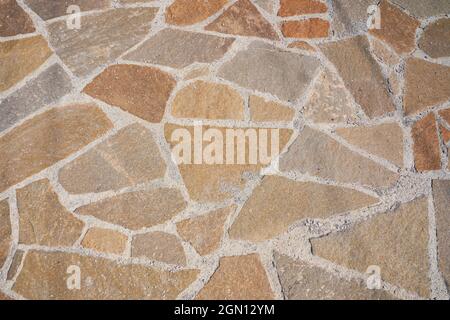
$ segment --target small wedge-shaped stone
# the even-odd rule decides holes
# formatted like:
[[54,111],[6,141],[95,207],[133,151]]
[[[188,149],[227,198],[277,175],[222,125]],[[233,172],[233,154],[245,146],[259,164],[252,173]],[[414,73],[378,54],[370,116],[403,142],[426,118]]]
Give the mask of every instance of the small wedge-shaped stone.
[[414,143],[413,147],[415,163],[415,168],[420,172],[432,170],[439,170],[441,166],[440,147],[439,143],[438,130],[435,117],[432,113],[415,123],[412,128],[412,136]]
[[290,225],[297,221],[308,218],[317,218],[321,219],[372,205],[379,200],[358,191],[344,188],[308,182],[298,182],[281,177],[269,176],[263,179],[262,184],[255,189],[252,195],[246,203],[229,231],[230,237],[234,239],[257,241],[261,241],[273,238],[286,231]]
[[152,232],[145,234],[141,234],[134,236],[132,243],[131,255],[134,257],[144,257],[169,264],[184,266],[186,263],[186,258],[184,250],[180,240],[175,235],[162,232]]
[[34,32],[35,30],[33,23],[31,19],[25,11],[18,5],[16,0],[0,0],[0,37],[7,37]]
[[325,237],[312,240],[313,254],[349,268],[365,273],[369,266],[375,265],[380,267],[383,280],[419,294],[424,297],[428,297],[430,292],[430,281],[428,277],[429,266],[428,251],[428,203],[424,197],[402,205],[393,212],[380,214],[366,221],[360,223],[342,232],[335,233]]
[[79,157],[62,168],[59,173],[59,181],[64,188],[70,193],[77,194],[102,192],[110,190],[114,190],[147,182],[164,176],[166,169],[166,164],[162,158],[157,145],[150,131],[138,124],[133,124],[121,130],[116,134]]
[[249,104],[251,120],[259,122],[278,121],[291,121],[295,115],[295,111],[288,107],[278,103],[270,101],[267,101],[263,98],[256,96],[249,96]]
[[82,241],[81,245],[85,248],[91,249],[96,251],[109,253],[121,255],[125,250],[127,245],[128,237],[124,234],[120,232],[114,230],[98,228],[90,228],[87,232]]
[[324,178],[346,183],[356,183],[379,188],[392,186],[398,180],[398,174],[392,172],[369,159],[357,154],[322,132],[306,127],[300,134],[296,141],[292,144],[288,152],[281,158],[280,167],[282,171],[297,171]]
[[140,45],[137,49],[126,55],[125,59],[141,62],[163,65],[175,68],[183,68],[196,62],[201,63],[209,63],[214,61],[223,57],[233,43],[235,39],[228,38],[224,38],[212,35],[204,34],[172,29],[164,29],[151,38]]
[[[123,300],[127,299],[160,300],[164,299],[173,300],[196,279],[199,270],[184,270],[176,272],[162,271],[149,267],[133,264],[120,264],[110,260],[71,253],[30,251],[26,256],[23,267],[12,289],[27,299],[38,300],[46,300],[50,299],[61,300]],[[79,267],[82,273],[80,290],[71,290],[67,288],[68,268],[75,265]]]
[[370,52],[370,46],[366,36],[359,36],[335,42],[326,43],[319,46],[328,59],[334,64],[348,89],[352,94],[357,102],[362,108],[368,117],[373,118],[384,115],[395,110],[392,100],[388,93],[388,88],[387,81],[383,76],[380,67]]
[[173,25],[191,25],[199,22],[204,20],[217,12],[229,1],[227,0],[175,0],[167,9],[165,15],[166,22]]
[[83,15],[80,29],[68,29],[66,20],[58,21],[52,23],[48,25],[49,40],[58,55],[74,74],[81,77],[86,76],[102,65],[114,60],[127,50],[141,41],[149,31],[151,22],[155,15],[157,10],[154,8],[120,8],[84,16]]
[[41,36],[35,36],[29,38],[0,42],[0,92],[9,89],[25,78],[29,74],[36,70],[41,65],[50,57],[52,53],[45,39]]
[[109,198],[81,207],[76,210],[76,214],[93,216],[101,220],[135,230],[161,224],[167,221],[186,208],[186,203],[181,194],[177,189],[171,189],[163,188],[147,191],[132,192],[119,195]]
[[445,14],[450,14],[450,2],[447,0],[418,1],[418,0],[393,0],[393,2],[399,5],[407,10],[411,14],[419,18],[426,18],[431,16],[435,16]]
[[57,195],[53,190],[48,180],[46,179],[34,182],[23,188],[17,190],[17,203],[19,215],[19,243],[29,245],[34,244],[48,246],[71,246],[78,240],[81,235],[84,223],[76,218],[60,203]]
[[1,269],[9,253],[12,237],[12,233],[10,215],[10,211],[9,207],[8,200],[4,200],[0,202],[0,267]]
[[450,57],[450,41],[447,40],[450,39],[450,19],[441,19],[434,22],[427,26],[419,41],[418,46],[427,54],[433,58]]
[[110,7],[111,0],[55,0],[51,1],[43,0],[25,0],[25,3],[44,20],[48,20],[54,18],[71,14],[73,12],[68,12],[68,10],[71,5],[75,5],[79,7],[81,12],[84,12],[92,10],[105,9]]
[[113,125],[101,110],[94,105],[72,105],[59,108],[55,108],[36,116],[4,135],[0,139],[0,177],[0,193],[11,186],[67,157],[106,133]]
[[174,79],[168,74],[156,68],[133,65],[114,65],[109,67],[94,79],[90,84],[85,87],[83,91],[93,97],[101,100],[111,105],[117,106],[126,111],[136,116],[153,123],[158,123],[163,118],[167,102],[176,83]]

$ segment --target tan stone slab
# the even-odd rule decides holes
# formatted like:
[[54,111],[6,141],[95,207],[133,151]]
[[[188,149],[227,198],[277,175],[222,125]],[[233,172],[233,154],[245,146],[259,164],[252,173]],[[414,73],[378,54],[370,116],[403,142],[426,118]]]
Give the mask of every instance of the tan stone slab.
[[288,48],[296,48],[307,51],[315,52],[316,50],[313,46],[308,43],[304,41],[295,41],[288,45]]
[[280,0],[280,8],[278,12],[278,16],[286,17],[307,14],[313,14],[326,13],[328,9],[326,3],[320,1],[314,0]]
[[0,174],[0,193],[30,176],[37,173],[63,159],[90,143],[104,134],[113,126],[104,113],[94,105],[71,105],[52,109],[33,118],[4,135],[0,139]]
[[81,12],[85,12],[93,10],[99,10],[109,8],[111,5],[111,0],[55,0],[51,1],[43,0],[25,0],[26,5],[28,6],[35,12],[44,20],[48,20],[70,14],[68,11],[69,6],[74,5],[78,6]]
[[263,98],[256,96],[251,95],[249,99],[249,104],[251,120],[257,122],[280,121],[291,121],[295,115],[295,111],[288,107],[278,103],[270,101],[267,101]]
[[441,167],[441,162],[439,140],[435,116],[432,113],[415,123],[412,128],[412,136],[414,143],[413,149],[415,162],[415,168],[420,172],[431,170],[439,170]]
[[20,34],[25,34],[34,32],[35,30],[33,22],[26,12],[17,4],[16,0],[2,0],[0,3],[0,37],[7,37],[14,36]]
[[394,51],[387,48],[384,42],[374,37],[375,38],[369,38],[371,48],[375,57],[380,61],[385,64],[391,67],[400,63],[400,58]]
[[284,36],[288,38],[304,38],[308,39],[323,38],[328,38],[329,34],[330,23],[326,20],[318,18],[311,18],[298,21],[289,21],[282,23],[281,30]]
[[166,10],[165,17],[166,23],[174,25],[190,25],[195,24],[204,20],[211,16],[220,10],[224,5],[228,3],[228,0],[175,0]]
[[446,0],[419,1],[415,0],[392,0],[401,7],[406,9],[409,13],[419,18],[426,18],[431,16],[435,16],[445,14],[450,14],[450,3]]
[[197,78],[209,76],[211,73],[209,66],[200,66],[202,67],[195,68],[187,73],[184,77],[184,80],[191,80]]
[[0,290],[0,301],[3,301],[14,300],[2,292]]
[[423,50],[427,54],[433,58],[450,57],[450,41],[447,40],[450,39],[450,19],[441,19],[432,23],[426,27],[418,43],[419,48]]
[[9,253],[11,243],[12,239],[12,230],[11,225],[10,212],[8,200],[4,200],[0,202],[0,268],[3,266]]
[[271,0],[254,0],[253,2],[258,6],[267,12],[273,14],[275,10],[275,3]]
[[186,263],[186,258],[183,246],[180,241],[175,235],[162,232],[153,232],[145,234],[140,234],[133,237],[131,253],[132,257],[144,257],[169,264],[184,266]]
[[338,38],[342,38],[359,34],[363,34],[367,32],[367,25],[368,15],[367,11],[369,6],[378,4],[379,0],[360,0],[354,1],[350,0],[332,0],[331,3],[333,8],[332,23],[332,28],[334,33]]
[[127,244],[128,238],[125,234],[114,230],[98,228],[92,228],[88,230],[81,243],[82,246],[86,248],[101,252],[116,254],[123,254]]
[[25,252],[21,250],[17,250],[14,255],[11,265],[7,273],[7,280],[13,280],[17,273],[22,262]]

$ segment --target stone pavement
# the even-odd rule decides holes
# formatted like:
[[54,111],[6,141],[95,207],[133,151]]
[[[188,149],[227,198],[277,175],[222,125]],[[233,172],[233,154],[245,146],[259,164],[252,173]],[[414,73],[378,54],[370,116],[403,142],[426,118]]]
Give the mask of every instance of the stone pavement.
[[[52,0],[0,0],[0,299],[450,299],[450,0]],[[279,129],[281,153],[277,170],[269,171],[256,164],[177,164],[173,161],[171,136],[180,128],[192,132],[198,123],[224,133],[227,128]],[[79,17],[70,14],[73,4],[82,10]]]

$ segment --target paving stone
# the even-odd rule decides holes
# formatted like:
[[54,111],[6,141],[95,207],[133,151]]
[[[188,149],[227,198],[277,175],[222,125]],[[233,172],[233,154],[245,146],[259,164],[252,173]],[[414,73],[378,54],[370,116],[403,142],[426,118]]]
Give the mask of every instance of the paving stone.
[[80,29],[68,29],[65,20],[50,23],[47,28],[50,42],[58,55],[74,74],[80,77],[87,76],[97,68],[118,58],[121,54],[141,41],[146,36],[149,31],[151,22],[155,16],[157,9],[153,8],[121,8],[84,16],[83,17]]
[[418,43],[419,48],[423,50],[427,54],[433,58],[450,57],[450,45],[449,41],[447,41],[450,37],[450,19],[441,19],[432,23],[426,27],[423,34]]
[[45,106],[55,103],[61,98],[70,92],[73,88],[70,78],[60,65],[54,64],[35,78],[31,80],[19,89],[0,102],[0,131],[10,128],[18,122]]
[[[12,289],[27,299],[40,300],[119,300],[128,299],[133,300],[138,299],[173,300],[196,279],[199,270],[184,270],[176,272],[163,271],[141,265],[123,264],[101,258],[92,257],[69,253],[57,252],[44,252],[32,251],[27,254],[23,268]],[[81,271],[81,283],[80,290],[68,290],[67,285],[70,275],[66,271],[72,265],[78,266]],[[47,290],[42,290],[43,286]]]
[[[319,62],[316,58],[278,49],[259,42],[253,42],[247,50],[239,52],[232,60],[224,64],[219,70],[218,76],[225,79],[236,83],[241,86],[263,92],[268,92],[278,97],[283,100],[293,102],[298,99],[303,95],[314,76],[319,66]],[[262,64],[266,68],[261,68]]]
[[12,87],[25,78],[29,74],[36,70],[41,65],[50,57],[52,53],[45,39],[41,36],[34,36],[32,37],[15,40],[0,42],[0,92],[4,91]]
[[8,200],[4,200],[0,202],[0,268],[2,267],[6,260],[9,253],[11,243],[12,239],[12,233],[10,215],[10,211],[9,207]]
[[304,41],[295,41],[288,45],[288,48],[296,48],[307,51],[315,52],[316,50],[313,46]]
[[[380,67],[372,56],[369,49],[369,44],[365,36],[359,36],[335,42],[323,44],[319,46],[328,59],[334,64],[348,89],[354,97],[356,101],[370,118],[378,117],[395,110],[392,100],[388,93],[388,88],[386,79],[382,75]],[[351,65],[347,61],[352,61]],[[370,74],[370,77],[366,76]]]
[[156,68],[133,65],[114,65],[109,67],[84,88],[84,92],[111,105],[117,106],[126,111],[136,116],[153,123],[159,123],[163,118],[167,102],[176,83],[172,76]]
[[450,14],[450,3],[446,0],[421,1],[413,0],[394,0],[392,1],[404,8],[411,14],[419,18],[426,18],[431,16],[435,16],[443,14]]
[[274,2],[271,0],[254,0],[253,2],[257,5],[264,10],[269,13],[274,13],[275,8],[274,7]]
[[148,191],[144,191],[125,193],[80,207],[75,212],[78,214],[92,216],[96,218],[134,230],[145,228],[164,223],[186,208],[186,203],[179,191],[175,189],[162,188]]
[[348,142],[373,154],[388,160],[400,167],[403,167],[403,141],[404,139],[402,130],[398,124],[393,123],[384,124],[366,127],[362,127],[344,128],[336,130],[337,134],[347,140]]
[[72,105],[59,108],[55,108],[36,116],[4,135],[0,137],[0,172],[0,193],[30,176],[37,173],[74,153],[104,134],[113,126],[104,113],[94,105]]
[[355,183],[369,186],[377,188],[391,187],[399,178],[398,174],[392,172],[378,164],[352,151],[327,135],[319,131],[306,127],[300,134],[296,141],[291,145],[289,150],[285,155],[281,157],[280,168],[283,171],[297,171],[319,177],[345,183]]
[[388,43],[398,54],[407,54],[415,49],[415,36],[417,28],[420,26],[420,22],[414,18],[411,17],[397,7],[391,4],[387,0],[383,0],[379,7],[382,20],[380,29],[373,29],[369,30],[369,33]]
[[119,255],[124,253],[127,244],[128,238],[125,234],[114,230],[98,228],[92,228],[88,230],[81,243],[81,245],[85,248],[91,249],[96,251],[115,254]]
[[443,144],[448,144],[450,141],[450,130],[447,129],[443,126],[441,125],[439,126],[443,142],[445,143]]
[[198,300],[267,300],[274,299],[274,295],[271,289],[270,284],[267,278],[266,272],[257,254],[244,256],[226,257],[221,258],[218,268],[209,281],[199,293],[196,298]]
[[313,254],[349,268],[365,273],[369,266],[375,265],[381,267],[381,276],[383,280],[411,291],[415,292],[424,297],[428,297],[430,293],[430,281],[428,277],[429,266],[428,251],[428,206],[426,198],[420,198],[402,205],[393,212],[383,213],[356,225],[342,232],[332,234],[322,238],[311,240]]
[[415,123],[412,128],[412,135],[414,143],[413,152],[414,150],[415,168],[420,172],[431,170],[439,170],[441,167],[440,150],[438,133],[435,118],[433,114],[429,114],[429,115]]
[[68,11],[69,6],[74,5],[78,6],[82,12],[93,10],[105,9],[111,6],[111,0],[59,0],[50,2],[46,0],[25,0],[26,5],[28,6],[35,12],[44,20],[48,20],[70,14]]
[[274,40],[278,40],[278,37],[273,27],[261,14],[256,7],[252,4],[250,0],[239,0],[225,11],[224,13],[206,27],[205,30],[235,35],[246,36],[251,36],[271,39]]
[[184,78],[184,80],[191,80],[197,78],[209,76],[211,73],[211,71],[209,67],[207,66],[202,66],[204,67],[195,68],[187,73]]
[[368,17],[367,10],[370,5],[378,4],[378,0],[360,0],[356,1],[346,0],[332,0],[333,11],[332,28],[336,36],[340,38],[353,35],[364,33],[367,31],[367,23]]
[[232,88],[226,85],[215,83],[210,83],[202,81],[196,81],[178,92],[172,103],[172,116],[179,118],[190,118],[213,119],[223,119],[244,120],[244,101],[238,92]]
[[[448,127],[450,127],[450,109],[444,109],[446,110],[441,110],[439,113],[440,117],[445,121]],[[446,144],[450,142],[450,130],[446,129],[445,127],[441,125],[440,128],[441,128],[441,132],[444,143]]]
[[62,168],[59,173],[59,181],[64,188],[70,193],[76,194],[100,192],[111,190],[117,190],[129,186],[145,183],[155,179],[164,177],[166,169],[166,164],[162,158],[157,145],[150,131],[138,124],[134,124],[122,129],[118,133],[77,158]]
[[229,231],[230,237],[236,239],[254,241],[261,241],[273,238],[287,231],[289,226],[298,221],[308,218],[324,219],[334,215],[351,211],[375,204],[378,200],[370,196],[354,190],[344,188],[308,182],[298,182],[281,177],[267,176],[263,181],[254,191],[252,195],[246,203]]
[[172,29],[164,29],[139,46],[138,48],[125,56],[125,59],[141,62],[157,64],[168,66],[175,68],[183,68],[196,62],[201,63],[210,63],[223,57],[235,40],[231,38],[224,38],[212,35],[204,34]]
[[31,19],[25,11],[17,4],[16,0],[2,0],[0,3],[0,37],[7,37],[14,36],[20,34],[24,34],[31,33],[35,31],[34,25]]
[[392,300],[395,298],[388,293],[382,290],[369,290],[365,282],[358,279],[344,279],[332,273],[321,268],[299,260],[295,260],[287,256],[275,253],[275,262],[284,296],[288,300]]
[[227,4],[228,0],[175,0],[167,9],[165,15],[166,22],[173,25],[191,25],[202,21],[213,15],[217,12],[226,4]]
[[190,243],[199,254],[203,256],[211,254],[219,248],[224,232],[224,225],[228,217],[235,208],[234,206],[216,210],[204,215],[181,221],[176,225],[178,233],[182,238]]
[[281,29],[284,36],[290,38],[327,38],[329,34],[330,23],[326,20],[318,18],[313,18],[297,21],[288,21],[283,23]]
[[249,103],[251,120],[259,122],[274,121],[291,121],[295,115],[295,111],[288,107],[278,103],[270,101],[267,101],[263,98],[256,96],[251,95],[249,99]]
[[7,274],[7,280],[13,280],[17,273],[22,262],[25,252],[19,249],[20,250],[16,250],[10,267]]
[[393,51],[387,48],[385,44],[380,40],[376,38],[370,38],[369,41],[375,57],[377,59],[386,65],[391,67],[400,63],[400,57]]
[[313,14],[326,13],[328,9],[326,4],[320,1],[314,0],[280,0],[280,8],[278,12],[278,16],[286,17],[307,14]]
[[186,263],[186,256],[182,245],[179,239],[174,235],[162,232],[151,232],[153,233],[142,234],[134,236],[132,243],[132,251],[131,253],[133,257],[145,257],[153,260],[160,261],[165,263],[184,266]]

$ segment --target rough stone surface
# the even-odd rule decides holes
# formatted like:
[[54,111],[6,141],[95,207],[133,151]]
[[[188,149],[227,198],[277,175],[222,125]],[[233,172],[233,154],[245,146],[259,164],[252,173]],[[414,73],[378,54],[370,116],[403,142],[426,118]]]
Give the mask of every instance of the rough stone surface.
[[165,15],[166,22],[173,25],[189,25],[197,23],[202,21],[219,11],[226,3],[227,5],[228,0],[175,0],[167,9]]
[[326,13],[328,9],[326,4],[323,2],[315,0],[280,0],[280,8],[278,12],[278,16],[286,17],[299,15],[306,14],[311,14]]
[[35,12],[44,20],[52,19],[58,17],[68,15],[67,11],[70,5],[76,5],[80,7],[81,12],[103,9],[110,7],[111,0],[59,0],[55,1],[39,0],[25,0],[26,5],[28,6]]
[[14,36],[20,34],[25,34],[30,33],[35,31],[33,23],[31,19],[23,9],[17,4],[16,0],[2,0],[0,3],[0,37],[5,37]]
[[132,251],[131,253],[133,257],[145,257],[154,260],[176,265],[184,266],[186,263],[186,258],[184,250],[178,238],[174,235],[162,232],[151,232],[153,233],[142,234],[135,236],[132,243]]
[[284,22],[281,28],[283,35],[288,38],[307,38],[305,39],[314,38],[327,38],[329,34],[330,23],[326,20],[318,18],[313,18],[297,21],[292,21]]
[[249,104],[251,119],[253,121],[261,122],[272,121],[291,121],[295,115],[295,111],[290,108],[275,102],[267,101],[263,98],[256,96],[250,96],[249,100]]
[[116,254],[123,254],[127,244],[128,237],[120,232],[112,230],[99,228],[90,228],[87,232],[82,241],[81,244],[84,248],[86,248],[101,252]]
[[253,2],[261,8],[269,13],[274,13],[274,2],[271,0],[254,0]]
[[415,123],[412,128],[412,135],[414,143],[413,152],[414,150],[415,167],[418,171],[439,170],[441,167],[439,140],[436,122],[433,114],[429,114],[429,115]]
[[421,1],[413,0],[394,0],[392,1],[404,8],[411,14],[419,18],[425,18],[438,15],[445,14],[450,14],[450,3],[446,0]]
[[8,200],[4,200],[0,202],[0,268],[3,266],[9,253],[12,237],[11,233],[12,231],[11,227],[10,212]]
[[377,60],[391,67],[398,64],[400,61],[400,57],[392,50],[388,49],[388,48],[384,43],[383,41],[379,40],[376,38],[370,38],[369,41],[375,57]]
[[450,38],[450,19],[441,19],[432,23],[426,27],[424,32],[418,43],[419,48],[423,50],[427,54],[433,58],[437,58],[446,57],[450,56],[450,41],[446,40]]
[[378,0],[360,0],[356,1],[342,0],[332,0],[333,11],[334,11],[332,23],[332,29],[339,38],[351,35],[360,34],[367,31],[367,21],[368,17],[367,10],[370,5],[377,4]]
[[307,51],[314,52],[317,50],[314,47],[308,43],[304,41],[294,41],[288,45],[288,48],[295,48]]
[[21,250],[16,250],[10,267],[7,274],[7,280],[13,280],[17,273],[22,262],[25,252]]

